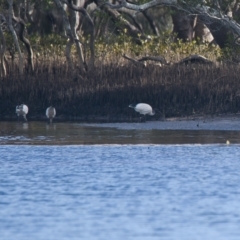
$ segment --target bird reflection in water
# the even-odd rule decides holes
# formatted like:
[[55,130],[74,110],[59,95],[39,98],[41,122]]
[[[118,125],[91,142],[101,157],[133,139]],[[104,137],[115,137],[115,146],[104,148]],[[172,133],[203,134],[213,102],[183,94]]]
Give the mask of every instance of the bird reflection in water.
[[46,124],[46,130],[56,130],[56,124]]
[[28,130],[29,128],[29,124],[27,122],[22,124],[22,129],[24,130]]

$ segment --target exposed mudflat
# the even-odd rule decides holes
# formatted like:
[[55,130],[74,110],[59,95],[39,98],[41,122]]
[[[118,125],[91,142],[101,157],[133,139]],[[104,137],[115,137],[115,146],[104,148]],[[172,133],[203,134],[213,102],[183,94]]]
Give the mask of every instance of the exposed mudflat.
[[164,120],[158,121],[137,122],[127,123],[102,123],[84,124],[82,125],[101,127],[105,127],[123,129],[135,129],[148,130],[152,129],[165,130],[209,130],[214,131],[212,130],[235,131],[240,131],[240,114],[233,115],[229,115],[209,117],[209,116],[205,117],[201,117],[175,118],[169,118]]

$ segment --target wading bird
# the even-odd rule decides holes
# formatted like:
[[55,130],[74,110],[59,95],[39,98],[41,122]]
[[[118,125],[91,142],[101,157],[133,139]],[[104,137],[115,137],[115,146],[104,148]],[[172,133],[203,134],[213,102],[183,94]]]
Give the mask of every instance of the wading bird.
[[53,119],[56,115],[56,109],[53,107],[51,106],[47,108],[46,110],[46,114],[47,118],[49,118],[51,124]]
[[[134,109],[135,111],[140,113],[140,114],[144,115],[144,121],[146,121],[146,116],[147,114],[152,116],[153,114],[154,116],[155,112],[149,104],[143,103],[140,103],[136,104],[130,104],[129,107]],[[141,116],[140,119],[141,121]]]
[[23,104],[16,106],[16,113],[18,117],[18,121],[19,119],[19,118],[21,115],[26,122],[27,122],[26,114],[28,113],[28,106],[24,104]]

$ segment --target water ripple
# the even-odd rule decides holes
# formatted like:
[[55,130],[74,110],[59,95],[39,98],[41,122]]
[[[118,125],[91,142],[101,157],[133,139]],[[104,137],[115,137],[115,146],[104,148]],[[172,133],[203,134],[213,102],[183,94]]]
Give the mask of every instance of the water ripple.
[[31,239],[39,240],[97,239],[181,239],[232,240],[239,239],[240,211],[240,177],[239,173],[240,165],[240,153],[238,145],[136,145],[97,145],[95,146],[0,146],[1,155],[0,162],[0,224],[1,240],[16,239],[20,240]]

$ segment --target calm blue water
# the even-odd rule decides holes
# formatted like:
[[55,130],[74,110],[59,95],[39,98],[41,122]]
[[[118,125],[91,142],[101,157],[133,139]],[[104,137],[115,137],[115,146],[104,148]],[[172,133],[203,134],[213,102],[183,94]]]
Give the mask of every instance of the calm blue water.
[[240,240],[240,145],[218,145],[120,145],[70,146],[0,146],[0,240],[69,240],[86,239],[119,240],[126,239],[209,240]]

